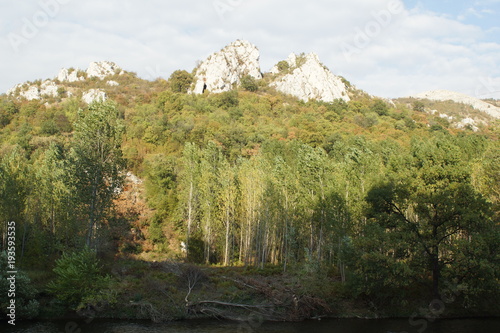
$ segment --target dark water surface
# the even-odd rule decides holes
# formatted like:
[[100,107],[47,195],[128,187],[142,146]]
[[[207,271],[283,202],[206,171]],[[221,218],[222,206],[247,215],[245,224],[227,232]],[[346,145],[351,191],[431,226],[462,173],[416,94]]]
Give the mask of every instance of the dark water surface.
[[94,320],[90,323],[74,321],[28,322],[18,322],[15,327],[4,322],[0,323],[0,332],[39,333],[139,333],[223,333],[289,333],[353,333],[363,332],[384,333],[403,332],[414,333],[500,333],[500,319],[468,319],[442,320],[431,322],[422,319],[410,323],[408,319],[391,319],[373,320],[351,319],[329,319],[318,321],[310,321],[295,323],[262,323],[257,320],[252,320],[243,323],[211,320],[190,321],[156,324],[145,321],[126,321]]

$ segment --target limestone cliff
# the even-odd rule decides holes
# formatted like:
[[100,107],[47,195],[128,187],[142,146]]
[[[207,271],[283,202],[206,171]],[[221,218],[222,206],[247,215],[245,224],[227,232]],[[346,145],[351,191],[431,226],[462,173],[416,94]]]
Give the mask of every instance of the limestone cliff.
[[277,75],[277,78],[271,83],[278,91],[292,95],[304,101],[313,100],[320,100],[326,102],[331,102],[337,99],[350,100],[346,85],[341,78],[335,75],[321,63],[317,55],[313,53],[298,56],[292,53],[286,61],[286,67],[282,62],[271,69],[271,73]]
[[260,54],[256,46],[246,41],[237,40],[224,48],[220,51],[212,54],[195,70],[195,84],[192,92],[200,94],[207,90],[214,93],[218,93],[228,91],[239,85],[242,77],[249,75],[257,79],[262,79],[259,60]]

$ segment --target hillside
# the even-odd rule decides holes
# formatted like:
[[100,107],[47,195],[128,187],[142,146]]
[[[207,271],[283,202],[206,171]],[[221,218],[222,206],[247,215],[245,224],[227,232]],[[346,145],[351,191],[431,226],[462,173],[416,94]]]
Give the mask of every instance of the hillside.
[[437,101],[445,101],[449,100],[457,103],[461,103],[472,106],[475,109],[483,112],[489,115],[494,118],[500,118],[500,107],[495,106],[490,103],[462,94],[455,92],[444,90],[438,90],[436,91],[431,91],[418,94],[412,97],[419,99],[425,99]]
[[271,320],[295,320],[324,316],[408,316],[445,292],[455,294],[443,316],[498,315],[499,271],[500,135],[498,119],[463,102],[435,101],[427,98],[402,98],[390,102],[361,91],[323,66],[316,55],[293,55],[277,64],[268,74],[260,71],[258,48],[247,42],[238,41],[209,56],[192,71],[178,70],[167,80],[146,81],[110,62],[92,62],[87,69],[62,69],[55,78],[19,84],[0,98],[0,219],[16,222],[17,264],[29,276],[22,282],[37,287],[24,295],[25,300],[35,297],[39,305],[26,302],[23,316],[60,316],[67,310],[83,312],[99,307],[101,316],[117,317],[126,309],[125,316],[164,320],[211,315],[234,319],[250,308]]

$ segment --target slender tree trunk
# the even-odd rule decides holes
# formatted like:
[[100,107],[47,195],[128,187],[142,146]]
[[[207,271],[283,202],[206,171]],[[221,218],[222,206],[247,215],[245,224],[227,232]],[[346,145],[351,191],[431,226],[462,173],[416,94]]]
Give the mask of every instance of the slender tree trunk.
[[[440,299],[439,290],[440,269],[439,262],[439,245],[433,245],[432,248],[431,262],[432,268],[432,278],[433,276],[432,290],[434,299]],[[433,225],[433,232],[432,230],[434,240],[437,240],[438,236],[438,227],[435,225]]]
[[431,258],[432,272],[433,281],[432,286],[433,298],[436,299],[440,299],[439,288],[440,272],[438,252],[438,246],[434,247],[434,251],[436,251],[432,256]]
[[230,262],[230,218],[229,208],[226,208],[226,225],[225,244],[225,249],[224,264],[225,266],[229,266]]
[[190,256],[189,255],[189,243],[192,225],[193,205],[193,197],[194,185],[192,179],[190,182],[190,187],[188,201],[188,217],[187,221],[186,240],[186,257]]

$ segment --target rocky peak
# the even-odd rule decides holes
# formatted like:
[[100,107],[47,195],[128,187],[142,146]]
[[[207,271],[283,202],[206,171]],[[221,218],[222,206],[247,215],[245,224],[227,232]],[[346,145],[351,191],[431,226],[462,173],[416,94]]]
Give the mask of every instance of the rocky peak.
[[297,55],[292,53],[286,60],[287,66],[283,67],[282,62],[272,68],[271,73],[276,74],[277,78],[271,83],[278,91],[295,96],[300,99],[306,101],[313,99],[320,100],[326,102],[332,102],[336,99],[350,100],[346,86],[340,77],[336,76],[327,68],[321,63],[317,55],[313,53],[306,55]]
[[113,62],[106,61],[102,61],[100,62],[91,62],[86,72],[88,77],[90,78],[92,77],[96,77],[102,80],[108,76],[111,76],[117,73],[121,73],[122,69]]
[[200,94],[207,90],[211,92],[218,93],[231,90],[234,85],[239,85],[242,76],[249,75],[257,79],[262,79],[259,62],[260,54],[256,46],[246,41],[237,40],[224,48],[220,51],[212,54],[195,70],[195,85],[193,91],[195,93]]

